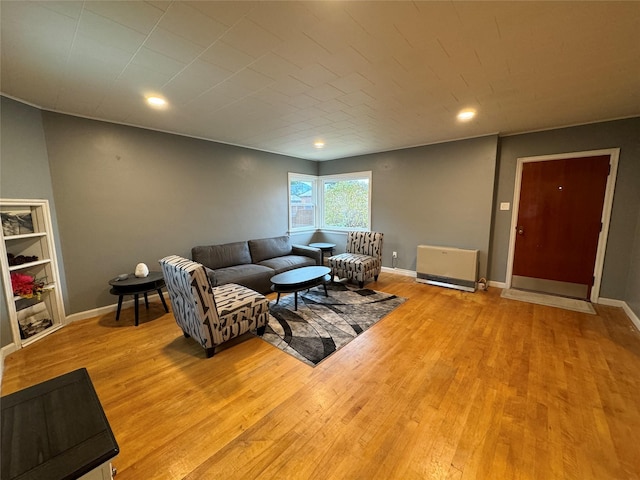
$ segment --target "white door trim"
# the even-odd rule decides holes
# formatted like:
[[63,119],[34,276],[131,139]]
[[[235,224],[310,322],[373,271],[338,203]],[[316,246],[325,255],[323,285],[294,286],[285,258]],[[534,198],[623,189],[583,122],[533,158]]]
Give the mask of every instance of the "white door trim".
[[599,236],[594,269],[595,282],[591,290],[590,301],[594,303],[598,303],[607,242],[617,173],[620,148],[607,149],[528,157],[521,157],[517,159],[513,204],[506,278],[506,289],[511,287],[516,235],[517,222],[521,187],[522,173],[524,163],[565,159],[569,158],[588,157],[606,155],[610,155],[610,172],[607,181],[601,219],[603,226]]

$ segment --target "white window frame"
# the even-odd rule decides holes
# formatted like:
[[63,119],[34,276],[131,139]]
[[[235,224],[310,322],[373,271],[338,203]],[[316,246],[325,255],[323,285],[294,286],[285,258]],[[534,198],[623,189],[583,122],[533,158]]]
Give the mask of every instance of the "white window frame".
[[[371,231],[372,218],[371,217],[372,182],[372,171],[363,171],[359,172],[323,176],[319,177],[319,183],[318,187],[319,195],[319,207],[318,211],[320,228],[327,231],[337,231],[341,232],[348,231]],[[367,226],[362,228],[346,227],[329,226],[325,224],[324,207],[324,200],[325,184],[330,182],[354,180],[362,180],[367,179],[369,188],[368,194],[367,215]]]
[[[319,208],[318,195],[318,177],[316,176],[305,174],[301,174],[289,172],[288,175],[287,191],[288,205],[287,204],[288,212],[288,218],[289,232],[297,232],[314,231],[318,229]],[[292,181],[312,182],[312,203],[314,207],[314,212],[313,225],[304,227],[292,227],[293,223],[292,220],[291,185]]]
[[[318,176],[288,172],[287,192],[288,204],[287,203],[289,232],[294,233],[320,230],[341,232],[350,231],[371,231],[372,218],[371,213],[372,191],[372,171],[363,171],[350,173],[322,176]],[[366,178],[369,186],[367,212],[368,224],[365,228],[326,226],[324,219],[324,199],[325,183],[346,180],[361,180]],[[291,206],[291,181],[297,181],[312,182],[312,195],[315,208],[314,225],[307,227],[292,227]]]

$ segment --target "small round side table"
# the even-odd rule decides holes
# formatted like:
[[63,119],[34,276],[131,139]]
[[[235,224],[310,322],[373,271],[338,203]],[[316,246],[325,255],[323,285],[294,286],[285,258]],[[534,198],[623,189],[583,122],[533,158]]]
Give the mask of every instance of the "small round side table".
[[149,272],[147,277],[136,277],[133,273],[129,274],[128,278],[121,280],[117,277],[108,282],[112,287],[109,293],[119,296],[116,318],[118,322],[124,295],[133,295],[135,307],[135,326],[139,326],[139,307],[138,302],[140,293],[144,295],[145,303],[147,310],[149,305],[147,294],[152,291],[157,291],[166,312],[170,312],[163,296],[162,289],[165,285],[164,278],[162,272]]
[[321,251],[321,256],[322,264],[324,267],[324,253],[327,252],[331,255],[333,255],[333,250],[336,246],[336,244],[330,243],[319,242],[317,243],[313,243],[309,244],[310,247],[319,248]]

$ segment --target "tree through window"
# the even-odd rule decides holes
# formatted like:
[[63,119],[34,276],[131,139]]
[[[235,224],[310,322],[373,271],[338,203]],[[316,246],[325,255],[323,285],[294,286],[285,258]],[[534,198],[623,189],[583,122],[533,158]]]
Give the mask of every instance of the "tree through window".
[[370,230],[370,175],[361,173],[335,178],[322,177],[323,191],[323,229]]

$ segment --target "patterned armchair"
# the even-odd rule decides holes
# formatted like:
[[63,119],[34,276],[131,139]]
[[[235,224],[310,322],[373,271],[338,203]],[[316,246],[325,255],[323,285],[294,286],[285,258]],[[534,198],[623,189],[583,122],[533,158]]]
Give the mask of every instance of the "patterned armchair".
[[332,277],[345,278],[358,281],[361,289],[364,285],[364,282],[372,277],[377,281],[382,265],[381,261],[382,257],[383,233],[375,232],[349,232],[347,238],[346,253],[341,254],[329,257],[328,261]]
[[192,337],[199,342],[205,350],[207,358],[213,356],[215,347],[233,338],[257,328],[259,335],[263,334],[269,317],[269,304],[266,297],[246,287],[231,283],[216,287],[211,287],[205,268],[200,264],[179,256],[169,256],[159,260],[172,306],[173,313],[177,323],[183,331],[185,337]]

